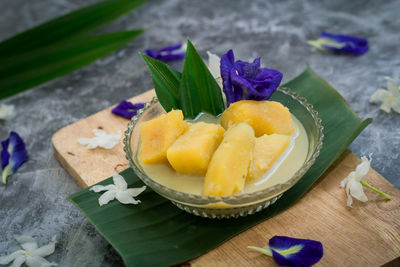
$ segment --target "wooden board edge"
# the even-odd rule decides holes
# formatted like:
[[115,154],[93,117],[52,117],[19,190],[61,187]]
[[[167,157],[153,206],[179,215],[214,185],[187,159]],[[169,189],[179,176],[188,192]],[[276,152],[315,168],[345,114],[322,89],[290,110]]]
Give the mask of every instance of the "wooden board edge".
[[[53,152],[56,158],[63,167],[72,177],[78,184],[83,190],[89,186],[80,176],[62,155],[60,152],[56,141],[59,135],[61,135],[66,130],[83,121],[91,118],[98,115],[100,113],[110,110],[118,104],[115,104],[109,107],[98,111],[98,112],[94,113],[87,117],[81,119],[65,126],[61,128],[54,133],[51,138],[51,143],[53,148]],[[150,89],[136,96],[129,98],[128,101],[131,101],[135,99],[146,99],[146,102],[150,101],[155,95],[154,89]]]
[[79,175],[68,163],[61,155],[58,151],[57,149],[52,142],[53,152],[56,158],[61,165],[67,172],[68,174],[72,176],[72,177],[78,184],[80,188],[84,189],[88,187],[88,185],[81,179]]

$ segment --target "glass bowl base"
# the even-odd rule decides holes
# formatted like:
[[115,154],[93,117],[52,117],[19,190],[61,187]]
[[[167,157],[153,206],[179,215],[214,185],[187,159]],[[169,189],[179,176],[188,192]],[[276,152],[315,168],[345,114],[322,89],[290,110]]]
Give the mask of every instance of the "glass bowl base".
[[205,218],[214,219],[224,219],[244,217],[248,215],[254,214],[263,210],[267,208],[276,203],[276,202],[283,194],[265,201],[252,205],[244,207],[230,208],[223,208],[219,209],[207,208],[196,207],[177,202],[170,201],[175,205],[182,210],[191,214]]

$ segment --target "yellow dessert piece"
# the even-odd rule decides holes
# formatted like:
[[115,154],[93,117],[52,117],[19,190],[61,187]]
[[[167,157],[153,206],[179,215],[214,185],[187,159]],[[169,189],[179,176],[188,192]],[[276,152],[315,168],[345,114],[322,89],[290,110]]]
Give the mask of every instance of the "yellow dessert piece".
[[243,122],[248,123],[254,130],[256,138],[262,136],[265,134],[275,134],[293,135],[295,132],[295,128],[292,121],[291,115],[288,109],[279,102],[271,101],[242,100],[232,104],[222,113],[221,120],[221,125],[226,129],[227,129],[236,123]]
[[286,135],[274,134],[270,135],[265,135],[256,139],[253,154],[252,160],[250,165],[249,172],[247,178],[248,181],[253,181],[258,180],[264,177],[264,176],[273,165],[287,148],[290,143],[290,137]]
[[143,123],[140,128],[140,137],[141,143],[139,153],[139,157],[142,163],[149,164],[163,163],[167,161],[167,150],[175,141],[179,137],[186,131],[188,127],[187,123],[183,119],[183,114],[181,110],[173,110],[169,112],[149,121]]
[[217,124],[201,122],[191,124],[187,132],[180,136],[167,151],[167,158],[173,169],[182,174],[201,175],[205,175],[210,161],[213,154],[222,140],[225,131],[224,128]]
[[203,186],[203,195],[210,196],[228,196],[240,192],[244,187],[248,170],[252,156],[255,140],[254,131],[251,126],[245,123],[237,123],[228,129],[225,133],[221,143],[215,152],[209,164],[205,179]]

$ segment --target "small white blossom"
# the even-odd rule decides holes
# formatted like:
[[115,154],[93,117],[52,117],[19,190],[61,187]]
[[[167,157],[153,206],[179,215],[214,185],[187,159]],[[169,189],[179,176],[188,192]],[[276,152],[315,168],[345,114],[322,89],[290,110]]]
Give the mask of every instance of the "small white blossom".
[[8,120],[13,118],[14,116],[15,118],[15,110],[14,105],[10,105],[2,104],[0,106],[0,120]]
[[44,267],[57,266],[57,264],[46,260],[44,258],[54,253],[56,241],[56,236],[52,236],[52,241],[47,245],[39,247],[35,239],[30,236],[15,236],[15,238],[23,249],[14,252],[9,255],[0,257],[0,264],[7,264],[13,261],[11,267],[16,267],[20,266],[24,263],[29,267]]
[[208,58],[208,67],[211,73],[215,79],[217,79],[221,77],[220,70],[220,59],[217,55],[212,53],[208,51],[207,50]]
[[181,47],[178,51],[181,52],[186,52],[187,48],[187,43],[183,43]]
[[104,131],[105,130],[95,129],[93,132],[95,136],[94,138],[79,138],[77,141],[82,145],[88,145],[87,148],[89,149],[93,149],[97,147],[101,147],[107,149],[111,149],[120,142],[119,141],[119,140],[121,136],[121,132],[119,130],[117,134],[109,134]]
[[364,202],[369,201],[363,190],[363,186],[360,182],[363,177],[366,176],[370,168],[370,164],[372,160],[371,153],[369,159],[365,156],[361,157],[362,162],[356,167],[356,170],[351,172],[339,185],[346,190],[347,198],[347,206],[352,207],[352,201],[353,203],[352,196],[360,201]]
[[107,186],[97,185],[93,186],[90,190],[95,192],[108,191],[101,195],[98,201],[100,206],[102,206],[106,204],[112,200],[116,198],[120,203],[125,204],[139,204],[141,200],[137,200],[133,199],[141,193],[147,188],[145,186],[138,188],[128,188],[126,182],[122,176],[115,172],[113,174],[113,180],[114,184],[106,185]]
[[394,80],[389,77],[385,77],[387,80],[387,90],[383,89],[379,89],[371,96],[370,101],[371,102],[377,103],[378,102],[382,102],[380,109],[388,113],[393,109],[395,112],[400,113],[400,87]]

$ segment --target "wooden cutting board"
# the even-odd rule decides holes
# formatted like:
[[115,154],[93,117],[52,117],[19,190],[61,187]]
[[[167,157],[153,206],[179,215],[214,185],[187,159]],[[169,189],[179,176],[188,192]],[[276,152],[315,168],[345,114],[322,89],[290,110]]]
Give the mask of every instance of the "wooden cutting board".
[[[344,190],[339,187],[339,182],[351,172],[361,160],[350,151],[346,151],[301,200],[286,211],[242,233],[215,249],[189,263],[194,266],[275,266],[274,262],[271,258],[247,249],[248,244],[261,247],[266,245],[271,237],[275,235],[283,235],[300,238],[312,239],[321,241],[324,247],[324,256],[317,266],[380,266],[400,256],[400,191],[375,171],[371,169],[366,179],[369,183],[391,195],[393,199],[389,202],[379,195],[366,189],[366,193],[369,199],[366,203],[355,201],[352,210],[346,206],[346,196]],[[122,138],[128,122],[126,119],[113,115],[110,107],[78,122],[69,125],[55,133],[52,139],[55,156],[82,188],[92,185],[111,176],[114,171],[119,172],[129,167],[123,151]],[[78,138],[83,137],[92,138],[92,129],[103,129],[109,133],[116,133],[121,130],[121,142],[111,150],[100,149],[88,150],[77,142]],[[133,102],[148,102],[155,95],[152,90],[129,100]]]

